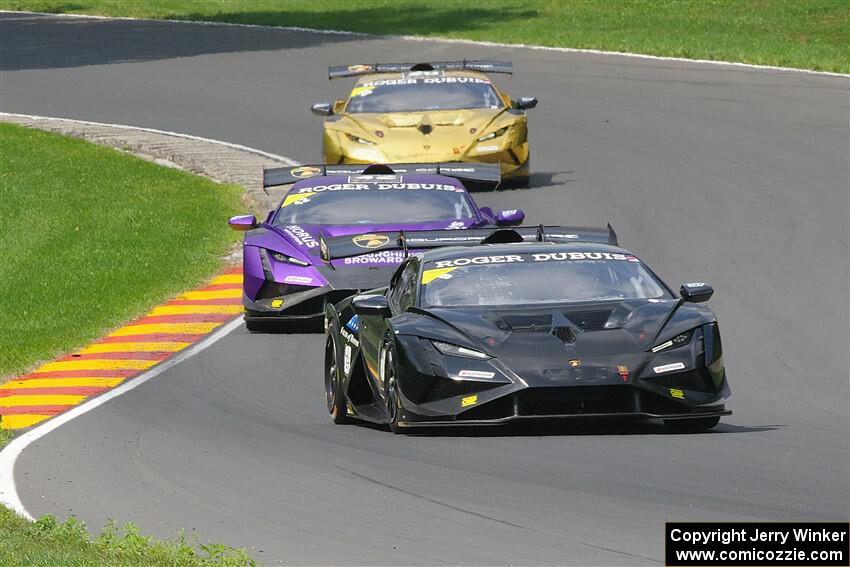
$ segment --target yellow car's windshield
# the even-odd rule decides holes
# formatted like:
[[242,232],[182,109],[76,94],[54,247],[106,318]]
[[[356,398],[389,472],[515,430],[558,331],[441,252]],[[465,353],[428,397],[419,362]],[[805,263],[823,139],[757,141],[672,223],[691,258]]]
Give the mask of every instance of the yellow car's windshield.
[[503,102],[494,87],[488,80],[474,77],[436,77],[425,79],[383,79],[360,84],[352,90],[346,109],[350,113],[381,113],[471,109],[498,109],[503,107]]

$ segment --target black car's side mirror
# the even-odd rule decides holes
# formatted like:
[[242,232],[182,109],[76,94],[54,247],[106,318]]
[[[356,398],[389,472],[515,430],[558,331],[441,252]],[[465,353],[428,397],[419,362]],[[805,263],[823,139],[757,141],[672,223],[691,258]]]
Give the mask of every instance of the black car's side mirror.
[[707,301],[712,297],[714,290],[712,286],[703,282],[697,282],[693,283],[683,283],[680,289],[680,294],[684,301],[694,303],[699,303]]
[[311,106],[311,112],[316,115],[323,116],[331,116],[334,114],[332,105],[329,103],[316,103]]
[[532,109],[536,107],[538,103],[538,99],[535,97],[518,97],[513,103],[513,108],[516,109],[523,110]]
[[365,295],[355,297],[352,301],[352,306],[353,310],[357,315],[364,316],[369,316],[386,318],[391,316],[389,305],[386,297],[382,295]]

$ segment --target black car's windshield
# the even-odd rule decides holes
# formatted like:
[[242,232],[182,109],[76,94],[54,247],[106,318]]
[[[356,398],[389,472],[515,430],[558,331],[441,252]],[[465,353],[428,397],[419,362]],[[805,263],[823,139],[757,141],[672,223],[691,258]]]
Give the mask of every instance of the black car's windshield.
[[[338,183],[293,191],[286,197],[274,220],[274,225],[303,224],[343,225],[374,224],[406,224],[437,221],[464,221],[475,217],[474,209],[465,190],[451,185],[439,183],[405,183],[372,184]],[[378,189],[387,186],[391,188]]]
[[491,83],[487,79],[472,77],[434,77],[422,79],[384,79],[360,84],[353,89],[346,110],[350,113],[377,113],[410,112],[433,110],[450,110],[483,108],[494,109],[502,108],[503,102]]
[[589,251],[527,253],[504,255],[485,255],[430,262],[424,266],[420,302],[424,306],[491,306],[633,299],[671,298],[668,291],[636,257],[627,254]]

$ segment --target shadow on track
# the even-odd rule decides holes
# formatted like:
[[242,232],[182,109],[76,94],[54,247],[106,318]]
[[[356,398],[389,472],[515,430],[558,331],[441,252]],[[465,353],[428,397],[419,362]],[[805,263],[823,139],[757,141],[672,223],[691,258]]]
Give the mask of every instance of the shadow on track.
[[[0,16],[0,36],[5,44],[0,69],[7,71],[33,69],[62,68],[115,63],[127,63],[185,57],[214,53],[308,49],[320,45],[369,40],[368,36],[310,32],[258,27],[246,34],[244,28],[196,24],[189,35],[185,23],[144,20],[107,20],[13,13]],[[310,27],[326,29],[378,29],[397,34],[416,34],[426,30],[440,29],[442,33],[483,29],[506,20],[524,21],[537,13],[532,10],[508,9],[495,10],[468,8],[449,10],[436,10],[426,5],[416,6],[416,17],[411,19],[409,11],[375,8],[329,13],[296,10],[270,11],[222,12],[218,14],[168,14],[164,19],[228,22],[247,24]],[[299,63],[282,58],[280,72],[285,75],[291,65],[294,78],[300,75],[293,70]],[[81,9],[77,4],[55,7],[56,11]],[[343,60],[322,62],[327,65],[348,63]],[[327,71],[323,65],[314,71],[321,75]],[[74,50],[62,48],[73,44]]]
[[771,431],[784,426],[778,425],[750,426],[733,425],[722,422],[712,429],[695,433],[675,433],[667,429],[660,421],[650,420],[619,419],[611,420],[579,419],[526,421],[506,424],[499,426],[483,426],[477,427],[469,426],[430,428],[417,428],[405,434],[412,436],[438,437],[526,437],[566,436],[661,435],[668,436],[749,433]]
[[279,335],[302,334],[321,334],[324,332],[323,325],[323,321],[321,317],[316,317],[315,319],[296,321],[263,321],[254,324],[256,330],[251,331],[252,334],[268,334]]

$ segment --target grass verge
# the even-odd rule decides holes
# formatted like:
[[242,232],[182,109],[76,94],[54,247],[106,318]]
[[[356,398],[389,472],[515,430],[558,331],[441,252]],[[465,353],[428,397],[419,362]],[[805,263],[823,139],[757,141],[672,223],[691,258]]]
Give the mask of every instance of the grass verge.
[[[78,140],[7,124],[0,124],[0,277],[0,375],[18,372],[35,362],[89,341],[120,321],[138,315],[167,296],[199,283],[221,266],[220,258],[234,238],[223,224],[227,216],[238,209],[240,188],[223,186],[189,174],[165,168]],[[62,523],[49,514],[32,523],[0,505],[0,565],[88,567],[94,565],[155,566],[243,566],[255,564],[245,551],[218,544],[193,544],[182,535],[158,542],[141,534],[132,523],[120,529],[112,523],[98,537],[92,537],[84,524],[71,517]],[[13,438],[13,431],[0,429],[0,449]]]
[[850,73],[848,54],[850,10],[847,0],[808,0],[800,2],[776,0],[492,0],[472,5],[466,0],[206,0],[202,2],[191,0],[0,0],[0,7],[7,9],[152,18],[215,21],[267,25],[296,26],[366,32],[434,36],[560,47],[586,48],[688,58],[732,61]]
[[76,139],[9,124],[0,124],[0,315],[0,377],[18,374],[35,364],[93,340],[120,323],[143,314],[150,307],[183,290],[198,285],[222,266],[221,258],[238,236],[226,229],[226,218],[238,210],[241,191],[237,186],[220,185],[200,177],[161,166]]
[[182,536],[167,541],[156,541],[139,533],[139,529],[129,522],[121,530],[113,525],[108,526],[98,537],[92,538],[83,523],[71,518],[63,522],[58,522],[54,516],[47,515],[33,522],[27,521],[6,508],[0,507],[0,564],[7,565],[82,567],[98,565],[120,565],[130,567],[161,567],[252,566],[257,564],[242,550],[216,544],[200,545],[197,549]]

